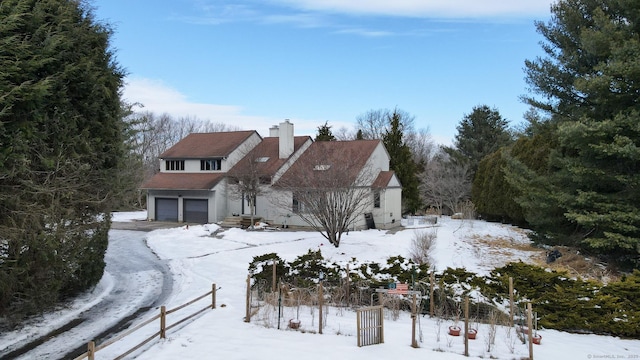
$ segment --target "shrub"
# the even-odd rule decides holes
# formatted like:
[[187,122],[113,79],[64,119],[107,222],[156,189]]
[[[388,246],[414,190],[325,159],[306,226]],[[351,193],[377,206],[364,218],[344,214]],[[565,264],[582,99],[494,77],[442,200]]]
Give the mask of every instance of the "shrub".
[[411,246],[409,255],[412,261],[418,264],[430,266],[432,262],[431,255],[432,249],[435,243],[437,236],[437,231],[433,229],[429,231],[415,231]]
[[[640,291],[640,270],[624,276],[618,281],[603,285],[594,281],[570,278],[566,272],[552,271],[536,266],[518,262],[495,269],[485,278],[461,268],[448,268],[440,274],[435,276],[437,285],[433,301],[440,315],[448,318],[457,317],[464,297],[470,296],[470,316],[479,320],[488,320],[497,307],[504,309],[505,300],[509,298],[508,289],[509,277],[513,277],[516,293],[516,304],[522,307],[530,300],[540,319],[538,323],[542,327],[575,332],[586,332],[636,338],[640,338],[640,304],[637,300],[637,295]],[[326,286],[331,287],[343,286],[346,275],[351,278],[352,293],[358,293],[362,301],[369,301],[376,287],[386,287],[389,282],[403,282],[419,285],[426,299],[428,266],[400,256],[389,257],[385,264],[366,262],[360,263],[354,258],[349,263],[349,275],[344,270],[346,264],[331,263],[325,260],[320,251],[310,251],[288,264],[273,253],[255,257],[249,267],[250,273],[254,278],[270,284],[272,276],[272,261],[277,261],[278,277],[297,286],[306,287],[317,283],[319,273],[323,271]],[[505,315],[497,315],[503,323]]]

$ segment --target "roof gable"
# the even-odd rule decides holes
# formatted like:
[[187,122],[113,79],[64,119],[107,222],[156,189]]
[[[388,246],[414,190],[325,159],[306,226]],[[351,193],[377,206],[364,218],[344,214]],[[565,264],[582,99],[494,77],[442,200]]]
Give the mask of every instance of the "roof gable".
[[[273,176],[307,141],[311,141],[310,136],[298,136],[294,138],[294,150],[292,155],[284,159],[279,157],[279,137],[266,137],[237,163],[229,172],[229,174],[243,174],[254,171],[261,176]],[[262,161],[257,161],[259,159]]]
[[190,134],[166,151],[160,155],[160,158],[165,159],[211,158],[222,157],[226,157],[251,136],[258,133],[255,131],[234,131],[232,132],[196,133]]
[[369,159],[381,140],[354,140],[352,141],[316,141],[301,155],[291,167],[278,181],[277,185],[287,187],[294,185],[298,187],[315,187],[330,183],[338,182],[351,185],[356,182],[358,175],[361,174]]

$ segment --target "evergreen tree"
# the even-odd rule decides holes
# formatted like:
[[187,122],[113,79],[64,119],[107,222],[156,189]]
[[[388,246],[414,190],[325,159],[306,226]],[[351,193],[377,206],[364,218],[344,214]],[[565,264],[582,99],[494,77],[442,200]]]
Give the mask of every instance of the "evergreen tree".
[[633,0],[560,0],[552,6],[552,19],[547,23],[537,22],[537,30],[547,39],[543,46],[547,57],[525,62],[527,79],[535,94],[540,94],[542,99],[527,96],[525,100],[535,107],[548,112],[556,129],[557,143],[549,159],[552,176],[548,176],[536,189],[546,189],[565,219],[570,222],[582,241],[583,246],[604,254],[640,265],[640,210],[638,206],[640,175],[640,103],[637,98],[640,91],[640,18],[640,3]]
[[315,138],[315,141],[335,141],[336,139],[332,132],[331,131],[331,126],[328,125],[328,122],[324,122],[326,123],[318,128],[318,132]]
[[511,143],[512,139],[508,129],[508,123],[495,108],[490,108],[486,105],[483,105],[474,107],[471,113],[465,115],[457,127],[457,133],[454,139],[454,149],[447,151],[454,159],[464,159],[470,167],[472,174],[476,172],[480,161],[486,156]]
[[507,222],[522,225],[524,221],[521,207],[516,203],[515,199],[519,194],[515,188],[509,185],[505,177],[504,170],[506,165],[505,154],[510,149],[505,147],[483,158],[480,162],[472,184],[471,195],[474,204],[478,213],[488,220]]
[[107,246],[114,187],[124,156],[125,125],[119,96],[124,74],[109,49],[110,28],[96,21],[85,3],[74,0],[4,0],[0,6],[0,124],[0,270],[0,315],[11,315],[17,318],[22,314],[35,313],[63,298],[73,295],[97,283],[103,274],[105,253]]
[[417,175],[419,171],[413,159],[410,147],[406,144],[403,138],[404,129],[403,128],[400,114],[394,111],[390,116],[389,123],[389,129],[381,136],[386,149],[390,156],[390,168],[394,170],[402,186],[402,197],[403,207],[406,212],[414,213],[422,207],[422,203],[419,195]]

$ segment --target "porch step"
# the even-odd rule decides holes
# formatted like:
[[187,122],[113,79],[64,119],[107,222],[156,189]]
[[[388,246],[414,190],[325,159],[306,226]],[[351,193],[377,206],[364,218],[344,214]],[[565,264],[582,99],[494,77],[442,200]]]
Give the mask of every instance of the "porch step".
[[[232,216],[230,217],[226,217],[220,224],[221,227],[234,228],[248,228],[251,224],[251,216]],[[258,222],[262,220],[262,218],[254,215],[254,222]]]

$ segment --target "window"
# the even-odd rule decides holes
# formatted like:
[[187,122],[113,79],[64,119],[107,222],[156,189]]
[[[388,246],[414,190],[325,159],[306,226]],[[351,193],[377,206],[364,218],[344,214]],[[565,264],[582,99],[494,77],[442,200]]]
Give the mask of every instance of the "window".
[[293,198],[292,211],[294,213],[306,213],[308,212],[306,208],[305,207],[304,203],[302,203],[294,194]]
[[292,212],[295,213],[299,213],[300,211],[301,205],[298,200],[297,197],[294,196],[292,202],[293,200],[292,207]]
[[166,166],[166,170],[171,171],[184,171],[185,160],[170,160],[165,162]]
[[381,200],[381,194],[379,190],[374,190],[373,194],[374,198],[374,208],[380,208]]
[[210,171],[221,170],[221,159],[208,159],[206,160],[201,160],[200,163],[201,171]]
[[327,164],[319,164],[314,166],[314,170],[319,171],[325,171],[330,169],[331,165]]

